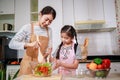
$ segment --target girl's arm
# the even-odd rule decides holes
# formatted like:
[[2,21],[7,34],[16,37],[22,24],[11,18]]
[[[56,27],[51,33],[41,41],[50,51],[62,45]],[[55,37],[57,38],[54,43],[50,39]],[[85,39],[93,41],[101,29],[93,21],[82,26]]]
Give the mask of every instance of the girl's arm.
[[77,69],[78,67],[79,61],[77,60],[73,60],[75,61],[71,64],[69,64],[59,61],[58,59],[56,65],[58,68],[60,66],[66,68],[73,69]]

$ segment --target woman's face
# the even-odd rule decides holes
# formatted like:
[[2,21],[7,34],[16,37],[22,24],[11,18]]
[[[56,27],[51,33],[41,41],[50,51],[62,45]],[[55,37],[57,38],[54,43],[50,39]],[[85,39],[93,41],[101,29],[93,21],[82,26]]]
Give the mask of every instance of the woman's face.
[[72,38],[70,37],[65,33],[61,33],[61,39],[64,45],[65,44],[71,44],[72,42]]
[[52,14],[47,14],[41,15],[40,13],[40,16],[39,23],[41,27],[47,27],[52,23],[53,19],[53,18]]

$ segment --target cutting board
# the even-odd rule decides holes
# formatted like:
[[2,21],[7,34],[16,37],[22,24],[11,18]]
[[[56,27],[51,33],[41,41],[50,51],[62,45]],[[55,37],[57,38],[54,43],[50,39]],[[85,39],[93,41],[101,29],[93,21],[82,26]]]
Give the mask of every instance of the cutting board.
[[31,74],[29,75],[24,75],[14,80],[62,80],[62,75],[57,74],[47,77],[37,77]]

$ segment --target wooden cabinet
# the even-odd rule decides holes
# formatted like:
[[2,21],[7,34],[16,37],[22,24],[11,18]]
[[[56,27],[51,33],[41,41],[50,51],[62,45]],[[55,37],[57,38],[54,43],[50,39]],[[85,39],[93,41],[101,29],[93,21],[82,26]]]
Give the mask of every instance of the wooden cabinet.
[[12,0],[0,0],[0,14],[14,14],[14,2],[16,1]]
[[20,30],[18,29],[21,29],[22,26],[26,24],[30,23],[30,0],[16,0],[15,3],[15,30],[16,32]]

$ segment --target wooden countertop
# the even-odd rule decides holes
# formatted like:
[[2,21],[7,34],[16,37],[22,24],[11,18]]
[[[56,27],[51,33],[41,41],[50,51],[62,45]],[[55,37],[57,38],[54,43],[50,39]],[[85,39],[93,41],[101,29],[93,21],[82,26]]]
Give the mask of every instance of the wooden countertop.
[[53,75],[49,77],[36,77],[32,75],[24,75],[15,79],[16,80],[120,80],[120,73],[113,73],[109,74],[106,78],[94,78],[88,75],[83,76],[85,77],[73,76],[68,75],[64,76],[63,74],[63,76],[61,75],[55,74],[57,75]]
[[96,78],[90,77],[89,75],[83,76],[85,77],[73,76],[64,76],[63,75],[62,80],[120,80],[120,73],[113,73],[109,74],[106,78]]
[[28,75],[24,75],[19,77],[13,80],[62,80],[62,75],[55,74],[51,76],[47,77],[41,77],[35,76],[32,74]]

